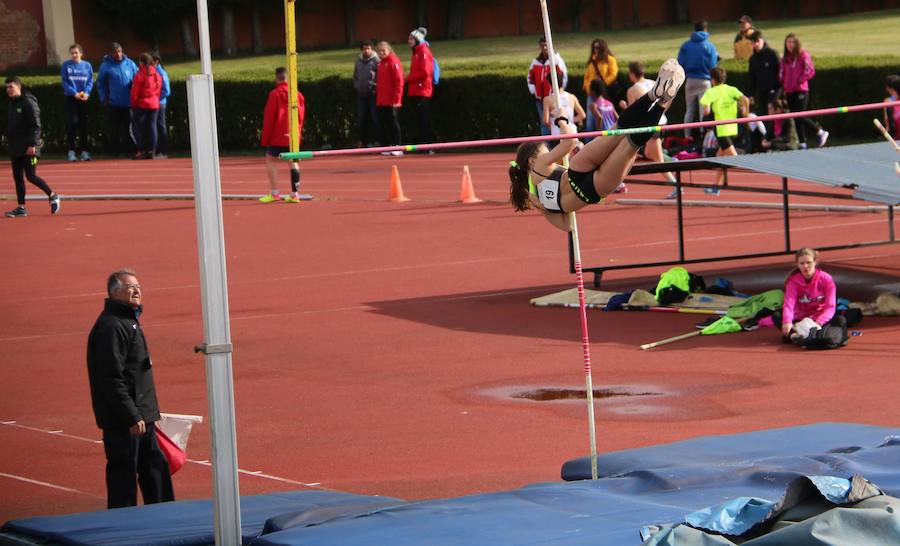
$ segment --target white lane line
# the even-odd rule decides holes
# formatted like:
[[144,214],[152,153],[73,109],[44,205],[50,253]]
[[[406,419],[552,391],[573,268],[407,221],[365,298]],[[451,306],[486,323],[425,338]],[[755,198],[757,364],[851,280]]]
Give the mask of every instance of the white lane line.
[[[0,421],[0,425],[53,435],[96,444],[102,444],[102,440],[97,440],[63,433],[62,431],[52,431],[20,424],[16,421]],[[297,481],[265,473],[261,470],[253,471],[244,470],[239,468],[238,473],[254,476],[274,481],[307,487],[317,488],[321,488],[321,482],[312,482],[310,483]],[[187,459],[188,462],[204,466],[211,467],[211,463],[207,460],[197,460]],[[0,473],[0,475],[25,481],[32,481],[26,478]],[[60,486],[33,481],[33,483],[68,490]],[[77,490],[70,490],[71,491],[88,494]]]
[[32,484],[73,493],[77,493],[95,498],[102,498],[102,497],[83,491],[41,481],[28,478],[21,476],[0,472],[0,477],[3,477]]

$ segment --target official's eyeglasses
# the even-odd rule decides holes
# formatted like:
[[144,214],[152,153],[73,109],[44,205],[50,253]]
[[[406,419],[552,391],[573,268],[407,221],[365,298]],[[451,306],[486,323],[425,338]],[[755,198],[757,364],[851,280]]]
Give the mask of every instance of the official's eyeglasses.
[[141,286],[138,284],[126,284],[122,286],[126,289],[141,291]]

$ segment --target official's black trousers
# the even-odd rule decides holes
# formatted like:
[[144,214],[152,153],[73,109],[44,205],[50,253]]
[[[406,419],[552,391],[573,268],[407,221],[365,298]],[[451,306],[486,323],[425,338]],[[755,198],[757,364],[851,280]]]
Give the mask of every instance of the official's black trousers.
[[138,436],[131,435],[127,429],[103,431],[103,442],[107,459],[106,479],[109,509],[137,505],[137,486],[140,486],[144,504],[150,504],[174,500],[174,492],[168,462],[157,442],[154,423],[149,423],[145,434]]
[[127,107],[119,107],[107,105],[106,109],[107,115],[107,152],[116,157],[121,154],[130,155],[134,152],[135,144],[131,134],[131,110]]

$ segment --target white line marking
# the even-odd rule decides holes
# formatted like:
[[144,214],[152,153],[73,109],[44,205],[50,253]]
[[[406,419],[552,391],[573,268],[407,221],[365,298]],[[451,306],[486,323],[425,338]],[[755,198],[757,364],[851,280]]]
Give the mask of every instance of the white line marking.
[[[59,437],[64,437],[76,440],[97,444],[101,444],[103,440],[95,440],[88,438],[62,433],[62,431],[52,431],[20,424],[15,421],[2,421],[0,424],[35,432],[39,432]],[[245,470],[238,468],[239,473],[258,477],[274,481],[301,486],[319,488],[321,487],[321,482],[314,482],[310,483],[297,481],[264,473],[262,470],[252,471]],[[0,476],[7,476],[14,479],[19,479],[50,487],[54,487],[65,490],[70,491],[87,494],[81,491],[67,489],[63,487],[30,480],[29,479],[0,473]],[[211,467],[211,463],[207,460],[197,460],[187,459],[188,462],[204,466]]]
[[28,483],[64,491],[86,495],[95,498],[103,498],[96,495],[83,491],[49,483],[6,473],[0,472],[0,477],[4,477]]

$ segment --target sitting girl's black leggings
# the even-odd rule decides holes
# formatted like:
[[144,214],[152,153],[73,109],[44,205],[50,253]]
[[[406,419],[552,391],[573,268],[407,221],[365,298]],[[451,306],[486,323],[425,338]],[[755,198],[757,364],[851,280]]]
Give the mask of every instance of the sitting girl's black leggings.
[[39,188],[49,197],[53,192],[46,182],[36,174],[37,156],[19,156],[11,158],[12,170],[18,203],[21,207],[25,205],[25,179]]
[[[640,127],[653,126],[657,125],[662,117],[665,111],[658,103],[654,105],[651,97],[651,93],[648,92],[622,112],[618,118],[617,127],[621,129]],[[657,134],[652,132],[634,134],[627,135],[632,145],[639,149]]]

